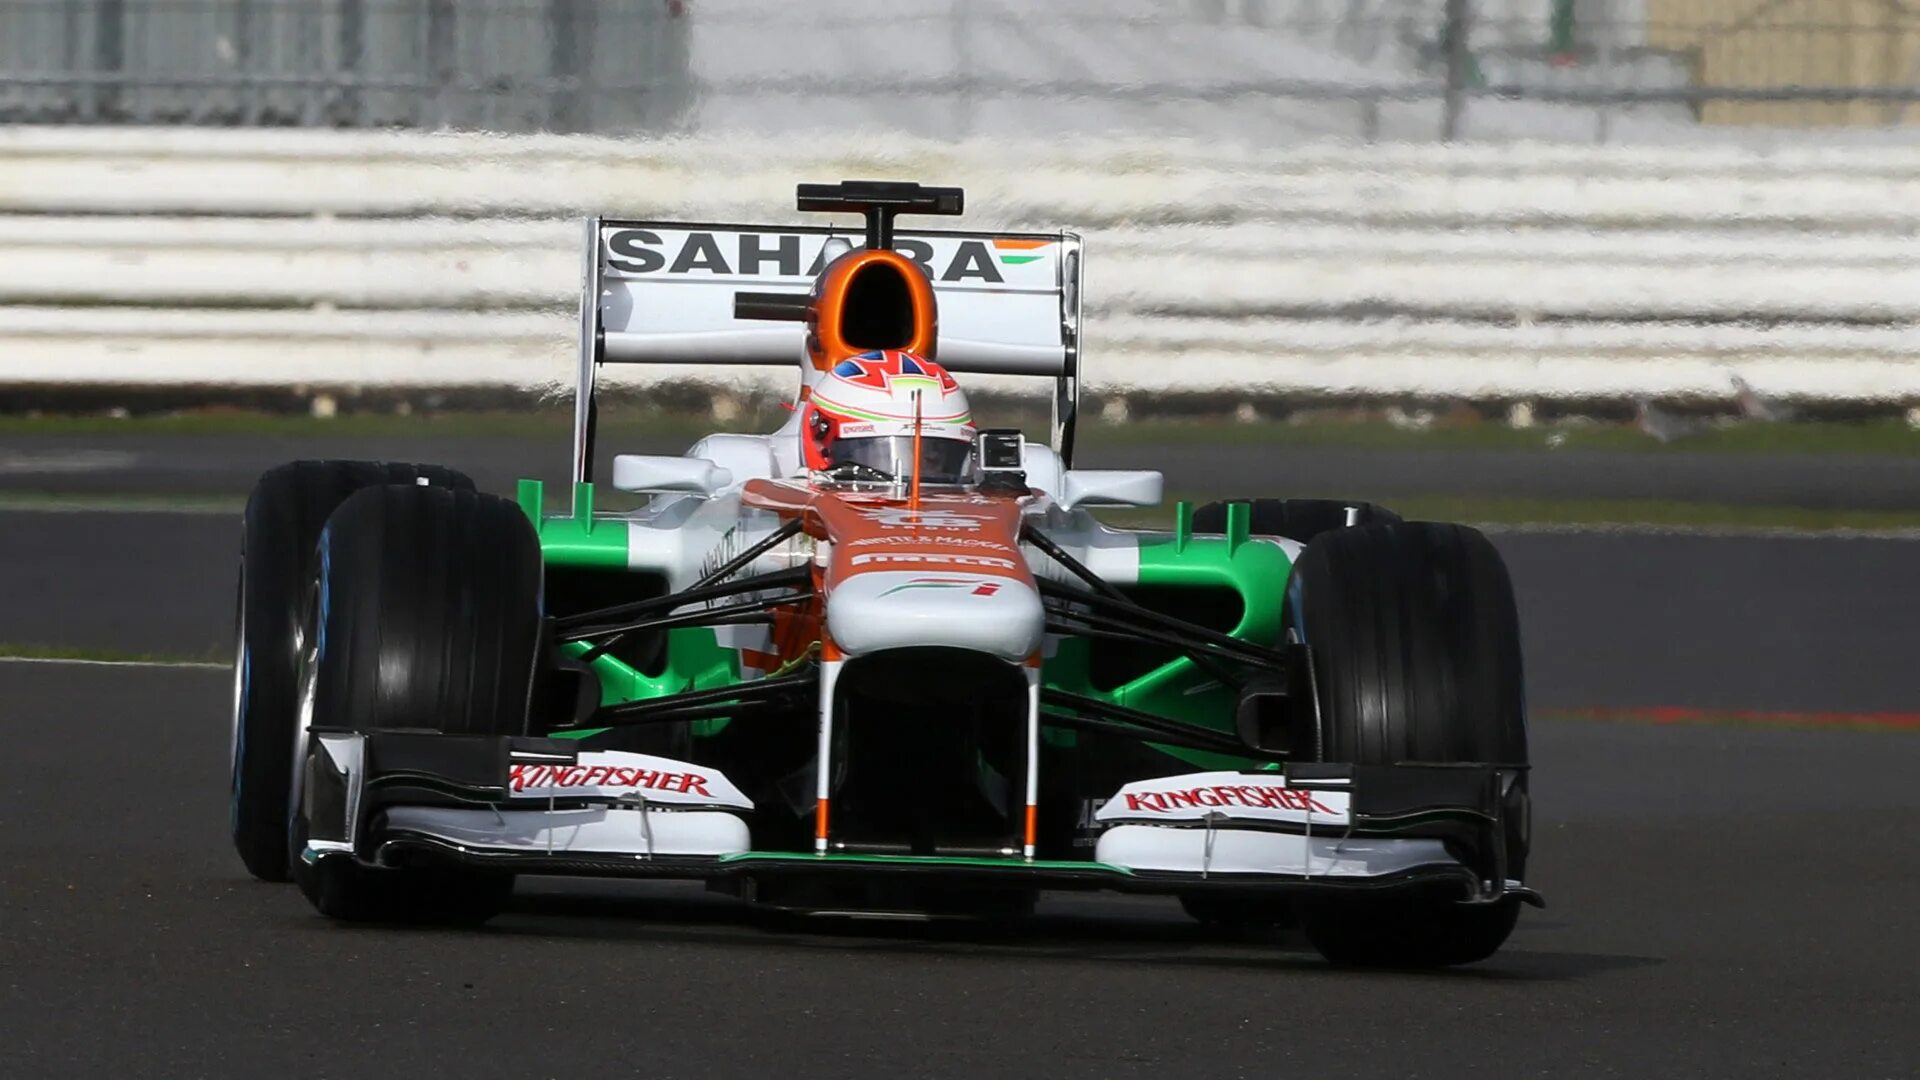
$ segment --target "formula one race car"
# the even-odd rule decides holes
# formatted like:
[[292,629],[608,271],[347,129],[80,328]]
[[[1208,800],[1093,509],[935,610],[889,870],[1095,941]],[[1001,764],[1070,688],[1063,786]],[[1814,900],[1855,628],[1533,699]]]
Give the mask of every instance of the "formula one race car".
[[[894,230],[896,214],[959,214],[962,191],[886,181],[799,186],[799,210],[861,213],[865,237],[806,227],[588,221],[570,512],[549,517],[539,480],[499,498],[444,467],[299,461],[263,475],[245,510],[232,764],[232,837],[256,877],[296,881],[320,912],[342,920],[481,921],[501,908],[518,873],[694,879],[785,910],[1016,915],[1043,889],[1105,889],[1176,896],[1196,918],[1232,923],[1298,923],[1334,962],[1432,966],[1480,960],[1499,949],[1527,901],[1528,761],[1516,614],[1505,566],[1483,535],[1461,526],[1406,521],[1364,502],[1259,499],[1176,509],[1170,532],[1107,528],[1087,508],[1158,503],[1160,474],[1072,468],[1079,367],[1081,243],[1076,234]],[[615,456],[611,486],[652,497],[631,514],[595,513],[595,383],[603,363],[798,364],[795,416],[774,434],[711,434],[682,457]],[[975,425],[955,373],[1031,374],[1056,380],[1049,441]]]

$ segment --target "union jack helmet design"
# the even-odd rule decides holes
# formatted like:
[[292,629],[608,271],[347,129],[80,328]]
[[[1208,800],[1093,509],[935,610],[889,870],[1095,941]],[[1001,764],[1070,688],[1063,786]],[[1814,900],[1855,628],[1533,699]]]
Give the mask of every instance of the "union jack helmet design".
[[875,350],[848,357],[835,364],[811,389],[802,420],[808,469],[817,472],[838,471],[853,480],[905,479],[913,456],[909,445],[917,430],[922,442],[920,465],[923,483],[962,483],[970,479],[975,428],[965,395],[952,375],[937,363],[904,350]]

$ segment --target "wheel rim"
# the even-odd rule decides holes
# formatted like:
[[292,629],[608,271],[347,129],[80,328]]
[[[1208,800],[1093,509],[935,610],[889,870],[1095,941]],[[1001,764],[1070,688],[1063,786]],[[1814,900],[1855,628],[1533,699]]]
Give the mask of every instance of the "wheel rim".
[[243,831],[243,814],[242,799],[245,793],[245,773],[243,767],[245,711],[250,680],[250,653],[247,647],[246,594],[246,555],[243,537],[235,606],[235,648],[230,726],[229,758],[230,774],[229,829],[236,841],[240,843]]
[[243,714],[248,677],[248,652],[246,644],[245,585],[245,565],[243,552],[235,618],[235,649],[230,727],[229,761],[233,792],[237,797],[241,786],[240,756],[242,745]]
[[[306,614],[296,632],[295,644],[299,693],[295,722],[293,749],[289,766],[291,770],[287,811],[290,839],[293,822],[299,817],[304,790],[304,775],[317,688],[318,635],[313,632],[312,621],[319,616],[314,598],[310,595]],[[291,852],[292,857],[298,859],[300,852]]]

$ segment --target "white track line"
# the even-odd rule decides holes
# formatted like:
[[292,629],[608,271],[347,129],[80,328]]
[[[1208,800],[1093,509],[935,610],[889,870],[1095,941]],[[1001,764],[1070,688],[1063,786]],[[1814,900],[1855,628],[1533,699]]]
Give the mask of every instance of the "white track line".
[[203,661],[117,660],[104,660],[49,657],[0,656],[0,663],[149,668],[211,669],[230,670],[232,665],[223,662]]

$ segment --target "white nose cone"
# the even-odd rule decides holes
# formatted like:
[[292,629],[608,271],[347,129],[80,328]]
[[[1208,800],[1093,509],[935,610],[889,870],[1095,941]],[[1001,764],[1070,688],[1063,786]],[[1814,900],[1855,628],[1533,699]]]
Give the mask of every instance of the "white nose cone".
[[827,628],[835,644],[850,657],[887,649],[940,646],[981,652],[1017,664],[1039,651],[1044,633],[1044,612],[1037,592],[1016,578],[975,574],[902,571],[876,571],[854,575],[834,587],[826,603]]

